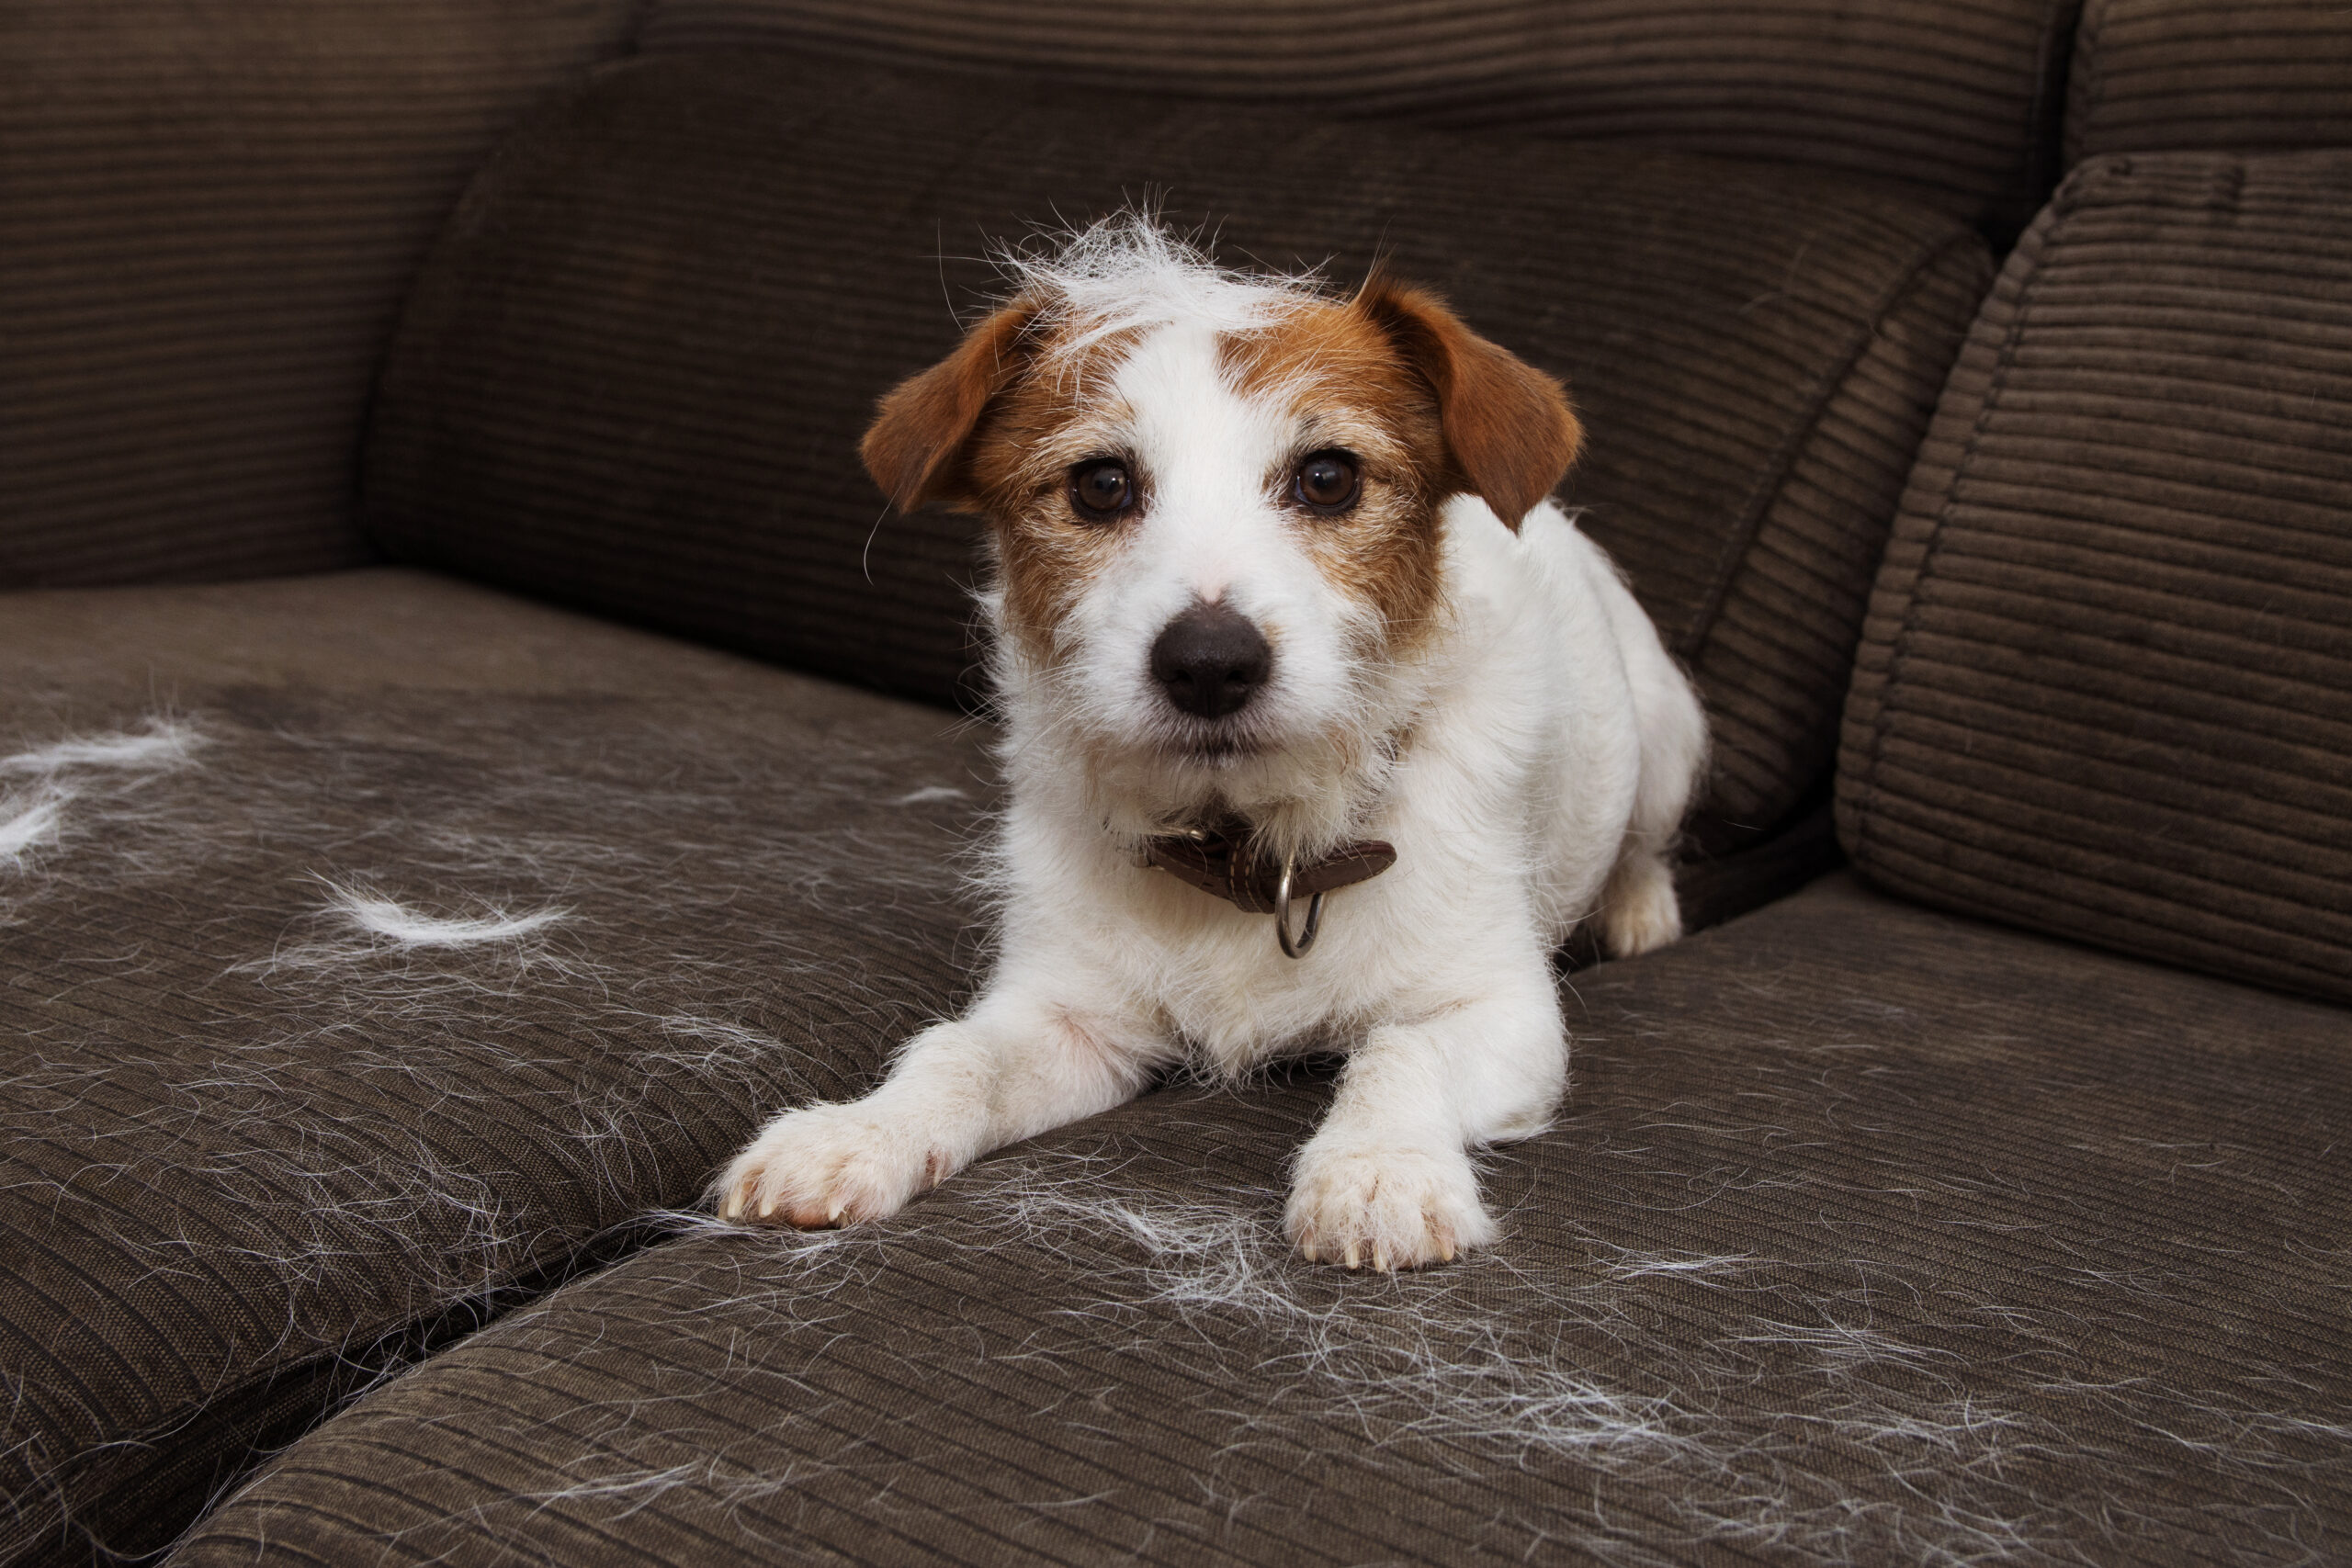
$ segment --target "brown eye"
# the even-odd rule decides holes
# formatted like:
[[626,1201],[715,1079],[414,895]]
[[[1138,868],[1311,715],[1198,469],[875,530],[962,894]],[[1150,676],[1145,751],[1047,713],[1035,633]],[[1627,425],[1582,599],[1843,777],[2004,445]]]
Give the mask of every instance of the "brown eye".
[[1345,509],[1356,500],[1360,488],[1360,478],[1354,458],[1346,452],[1327,451],[1312,454],[1303,460],[1296,470],[1294,488],[1298,500],[1317,511],[1332,513]]
[[1069,497],[1080,519],[1090,522],[1110,521],[1129,509],[1134,502],[1134,485],[1126,464],[1114,458],[1084,463],[1072,469],[1069,483]]

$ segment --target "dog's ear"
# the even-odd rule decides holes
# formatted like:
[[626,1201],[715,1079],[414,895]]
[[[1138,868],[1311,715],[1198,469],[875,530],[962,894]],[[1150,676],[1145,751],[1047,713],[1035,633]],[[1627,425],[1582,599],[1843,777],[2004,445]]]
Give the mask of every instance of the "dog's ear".
[[1435,391],[1453,479],[1481,498],[1507,525],[1517,531],[1527,512],[1545,499],[1564,477],[1581,446],[1582,433],[1561,383],[1472,331],[1434,294],[1374,272],[1352,306],[1379,329]]
[[861,457],[871,477],[902,512],[934,503],[963,511],[978,510],[982,502],[970,487],[965,448],[989,401],[1010,385],[1026,365],[1029,348],[1023,340],[1037,313],[1035,305],[1018,301],[997,310],[968,331],[956,350],[942,362],[901,382],[880,399],[876,417],[861,442]]

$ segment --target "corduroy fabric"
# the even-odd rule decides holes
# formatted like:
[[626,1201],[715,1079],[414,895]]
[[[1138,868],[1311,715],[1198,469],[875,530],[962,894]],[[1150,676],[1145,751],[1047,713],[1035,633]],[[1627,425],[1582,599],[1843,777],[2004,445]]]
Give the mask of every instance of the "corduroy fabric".
[[1292,119],[1229,107],[1125,100],[1115,122],[1060,97],[811,57],[651,60],[616,71],[518,137],[483,170],[422,274],[389,361],[367,447],[364,507],[374,537],[394,554],[928,700],[951,701],[973,665],[966,637],[977,524],[939,514],[892,515],[856,463],[855,443],[880,392],[943,355],[998,279],[977,257],[989,236],[1021,238],[1026,223],[1097,215],[1158,188],[1176,218],[1216,224],[1227,258],[1324,262],[1344,281],[1385,250],[1399,272],[1442,288],[1477,327],[1571,383],[1589,430],[1589,457],[1566,490],[1698,677],[1711,705],[1720,771],[1704,817],[1713,849],[1773,829],[1827,772],[1853,635],[1904,473],[1990,265],[1972,231],[1926,207],[1823,176],[1653,152],[1486,142]]
[[2352,152],[2250,158],[2208,154],[2113,156],[2079,169],[2011,258],[1961,359],[1923,453],[1873,598],[1848,708],[1838,783],[1841,837],[1858,865],[1884,886],[1923,899],[2135,953],[2338,998],[2352,998]]
[[852,51],[869,60],[1054,74],[1118,100],[1132,92],[1175,93],[1511,135],[1613,140],[1729,156],[1781,161],[1905,182],[1953,212],[2014,234],[2054,181],[2057,118],[2078,0],[1707,0],[1665,6],[1651,0],[1469,0],[1469,4],[1365,6],[1348,0],[654,0],[639,45],[645,52],[781,44]]
[[413,265],[472,168],[531,101],[621,45],[636,0],[11,0],[0,38],[0,587],[256,576],[345,565],[368,558],[350,506],[365,394]]
[[979,1163],[885,1224],[810,1244],[712,1225],[554,1292],[322,1427],[211,1517],[172,1561],[175,1568],[272,1562],[415,1564],[1238,1562],[2206,1562],[2333,1560],[2352,1532],[2352,1467],[2345,1463],[2352,1356],[2336,1240],[2352,1219],[2352,1107],[2345,1012],[1979,925],[1869,895],[1843,877],[1678,947],[1580,976],[1569,1010],[1581,1048],[1566,1114],[1555,1132],[1493,1156],[1485,1188],[1505,1216],[1493,1253],[1396,1280],[1294,1261],[1275,1240],[1283,1162],[1325,1100],[1312,1079],[1212,1097],[1175,1089]]
[[2352,14],[2335,0],[2086,0],[2070,72],[2064,143],[2069,165],[2106,153],[2165,150],[2254,152],[2352,145]]
[[[161,1549],[256,1451],[296,1436],[340,1395],[630,1237],[620,1228],[648,1209],[686,1204],[758,1122],[796,1096],[842,1094],[933,1013],[952,1005],[982,953],[958,891],[959,854],[988,790],[978,740],[951,717],[407,570],[381,570],[225,586],[35,592],[0,601],[0,835],[53,807],[49,831],[0,837],[0,1564],[63,1563]],[[152,741],[160,692],[189,738],[161,758],[41,749],[107,735]],[[511,937],[469,942],[445,926],[398,940],[408,918],[523,920]]]

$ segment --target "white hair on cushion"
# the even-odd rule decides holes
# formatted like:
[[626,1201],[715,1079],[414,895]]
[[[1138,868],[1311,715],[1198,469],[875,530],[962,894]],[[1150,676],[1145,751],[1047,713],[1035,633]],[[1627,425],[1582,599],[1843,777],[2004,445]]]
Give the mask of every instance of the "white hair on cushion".
[[150,719],[145,733],[119,733],[88,737],[74,737],[0,758],[0,774],[50,774],[74,768],[146,770],[175,768],[189,761],[203,739],[190,722],[167,716]]
[[570,916],[569,908],[548,908],[516,916],[492,904],[475,916],[430,915],[364,888],[328,883],[328,906],[364,933],[409,948],[451,948],[512,941],[535,933]]
[[[260,725],[205,713],[142,723],[135,711],[62,739],[35,718],[0,735],[0,826],[22,863],[0,853],[0,929],[67,919],[77,939],[68,956],[28,960],[19,990],[62,993],[83,981],[74,966],[136,968],[152,929],[75,919],[93,900],[132,899],[172,913],[185,956],[213,966],[203,1030],[155,1032],[134,1016],[110,1031],[35,1018],[39,1044],[0,1068],[0,1139],[39,1138],[87,1157],[41,1179],[68,1205],[103,1188],[198,1195],[218,1224],[124,1235],[133,1295],[202,1265],[240,1269],[247,1290],[276,1290],[281,1348],[331,1348],[390,1372],[412,1349],[345,1341],[352,1326],[315,1304],[344,1259],[398,1267],[399,1298],[378,1305],[422,1322],[490,1298],[586,1238],[549,1227],[582,1191],[609,1220],[645,1205],[649,1163],[815,1089],[797,1019],[796,976],[820,976],[837,1005],[828,1027],[896,1033],[936,1003],[917,996],[938,917],[907,918],[956,890],[944,867],[969,833],[974,807],[934,795],[888,809],[910,781],[942,775],[928,735],[840,743],[793,770],[718,832],[707,821],[743,764],[725,727],[642,720],[642,767],[628,762],[625,720],[607,721],[619,760],[587,769],[489,728],[453,727],[427,705],[408,728],[394,706],[347,730],[330,716]],[[404,1122],[397,1100],[462,1094],[508,1066],[514,1113],[546,1127],[553,1168],[517,1178],[445,1130]],[[898,911],[870,945],[849,951],[787,920],[747,920],[742,905],[753,887],[765,901],[842,919],[876,908]],[[554,1071],[534,1035],[553,1016],[596,1043],[573,1071]],[[124,1082],[145,1086],[135,1140],[118,1116],[77,1109]],[[351,1090],[378,1084],[395,1102],[354,1106]]]
[[[1129,1188],[1117,1157],[1069,1152],[999,1157],[952,1181],[948,1213],[914,1225],[750,1233],[698,1212],[661,1217],[679,1243],[630,1266],[624,1298],[678,1283],[700,1333],[774,1337],[858,1332],[869,1308],[863,1294],[912,1267],[925,1273],[1028,1249],[1052,1272],[1054,1342],[1021,1347],[1050,1364],[1131,1361],[1140,1388],[1167,1362],[1192,1381],[1204,1359],[1231,1379],[1230,1436],[1215,1469],[1190,1473],[1211,1509],[1263,1499],[1262,1467],[1302,1459],[1476,1483],[1498,1472],[1532,1472],[1566,1495],[1595,1487],[1592,1517],[1564,1509],[1525,1521],[1531,1555],[1548,1540],[1607,1561],[1676,1562],[1713,1542],[1751,1543],[1799,1562],[2048,1561],[2075,1518],[2126,1506],[2114,1495],[2052,1506],[2008,1481],[2004,1465],[2055,1444],[2103,1442],[2114,1401],[2089,1400],[2081,1433],[1996,1406],[1935,1364],[1944,1352],[1854,1319],[1849,1303],[1789,1279],[1794,1266],[1758,1255],[1640,1251],[1578,1233],[1551,1259],[1489,1254],[1441,1274],[1343,1277],[1296,1259],[1279,1233],[1280,1188],[1250,1185],[1178,1193]],[[659,1506],[689,1522],[792,1499],[810,1479],[874,1462],[862,1436],[787,1414],[797,1441],[769,1428],[739,1437],[679,1423],[677,1409],[758,1379],[795,1391],[802,1350],[713,1368],[653,1357],[668,1397],[662,1415],[591,1404],[599,1441],[548,1481],[462,1522],[499,1540],[528,1541],[544,1509],[597,1521]],[[559,1292],[524,1308],[495,1332],[494,1358],[538,1355],[567,1365],[606,1354],[600,1298]],[[876,1337],[912,1383],[959,1381],[991,1356],[978,1324],[966,1336]],[[1660,1505],[1621,1535],[1597,1490],[1605,1476],[1642,1491]],[[1725,1332],[1696,1340],[1660,1328],[1690,1314],[1694,1292],[1705,1292]],[[1591,1370],[1575,1349],[1580,1336],[1634,1349],[1611,1372]],[[1919,1298],[1897,1264],[1862,1285]],[[1768,1355],[1782,1363],[1777,1394],[1757,1402]],[[1042,1416],[1069,1396],[1049,1379],[1035,1394]],[[1975,1316],[1957,1297],[1929,1332]],[[1027,1505],[1072,1509],[1098,1499],[1080,1495]],[[609,1354],[639,1355],[643,1340],[616,1340]]]
[[902,807],[967,798],[967,792],[959,787],[942,785],[931,785],[917,788],[891,799],[888,804]]
[[0,865],[22,872],[31,864],[36,851],[65,849],[71,819],[66,808],[87,794],[106,795],[117,813],[127,806],[129,794],[148,779],[186,766],[204,739],[190,721],[167,716],[150,717],[143,730],[69,737],[0,757],[0,777],[30,778],[30,787],[0,793]]
[[73,791],[49,785],[0,796],[0,863],[22,867],[36,848],[56,846],[61,840],[64,805],[73,798]]

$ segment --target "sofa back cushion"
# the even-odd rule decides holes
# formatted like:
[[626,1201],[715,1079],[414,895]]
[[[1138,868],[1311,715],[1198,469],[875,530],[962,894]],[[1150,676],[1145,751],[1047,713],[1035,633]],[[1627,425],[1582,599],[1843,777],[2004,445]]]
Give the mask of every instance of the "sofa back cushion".
[[2281,987],[2352,1000],[2352,152],[2251,156],[2197,153],[2099,158],[2077,171],[2011,257],[1956,369],[1905,499],[1871,606],[1846,717],[1838,796],[1841,838],[1864,872],[1888,887],[1945,906]]
[[356,447],[368,387],[411,271],[477,162],[548,86],[622,46],[635,0],[10,0],[0,39],[0,587],[267,575],[354,564],[368,557],[352,513]]
[[1493,0],[1371,6],[1349,0],[654,0],[640,41],[647,51],[780,44],[855,51],[870,59],[1057,74],[1098,91],[1195,95],[1455,129],[1574,139],[1611,139],[1729,156],[1784,161],[1903,181],[1957,212],[2016,233],[2054,183],[2059,86],[2078,0]]
[[2069,79],[2064,144],[2069,164],[2111,152],[2163,150],[2261,151],[2352,145],[2352,12],[2339,0],[2086,0]]
[[1910,457],[1990,267],[1974,232],[1932,208],[1818,175],[1648,152],[1348,128],[1226,106],[1125,99],[1115,119],[1044,90],[781,54],[651,59],[616,71],[517,137],[483,170],[419,278],[381,384],[364,462],[364,514],[392,554],[927,700],[954,702],[975,665],[966,637],[979,527],[967,517],[892,513],[858,464],[855,446],[880,392],[941,356],[1001,279],[978,254],[1032,223],[1090,217],[1156,187],[1185,220],[1218,224],[1228,258],[1323,262],[1346,281],[1384,248],[1403,275],[1441,288],[1477,327],[1570,383],[1589,427],[1589,458],[1568,487],[1708,695],[1720,762],[1708,829],[1728,841],[1776,826],[1826,773],[1858,619]]

